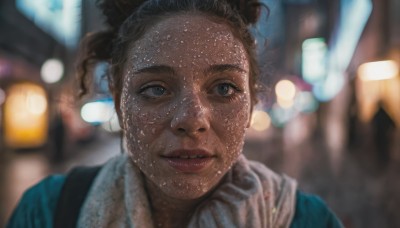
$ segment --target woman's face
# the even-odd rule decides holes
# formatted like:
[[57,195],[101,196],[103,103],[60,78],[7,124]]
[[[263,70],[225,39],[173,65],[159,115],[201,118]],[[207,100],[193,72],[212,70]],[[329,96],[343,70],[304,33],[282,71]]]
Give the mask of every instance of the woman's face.
[[150,28],[142,38],[133,44],[128,52],[128,59],[124,73],[124,81],[120,109],[127,148],[133,161],[145,175],[148,180],[168,196],[180,199],[195,199],[202,196],[213,188],[236,161],[243,147],[245,130],[249,123],[250,116],[249,65],[243,45],[235,38],[227,25],[214,23],[204,16],[187,14],[168,17]]

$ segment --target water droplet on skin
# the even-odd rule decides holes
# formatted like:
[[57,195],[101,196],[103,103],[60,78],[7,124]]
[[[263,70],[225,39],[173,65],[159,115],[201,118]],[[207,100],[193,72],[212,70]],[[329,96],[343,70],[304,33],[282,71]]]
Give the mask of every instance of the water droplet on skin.
[[182,40],[179,42],[183,44],[185,42]]
[[186,28],[185,27],[184,32],[187,32],[189,30]]
[[218,173],[219,175],[223,173],[219,170],[217,173]]
[[151,129],[152,134],[155,134],[156,133],[156,129],[154,128]]
[[171,35],[168,35],[166,37],[168,41],[171,37]]

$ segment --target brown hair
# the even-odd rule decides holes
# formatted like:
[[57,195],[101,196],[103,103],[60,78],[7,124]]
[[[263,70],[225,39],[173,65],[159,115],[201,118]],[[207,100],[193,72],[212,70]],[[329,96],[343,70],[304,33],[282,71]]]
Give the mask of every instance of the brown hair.
[[138,40],[150,27],[156,23],[163,17],[173,14],[185,12],[198,12],[208,16],[213,20],[219,23],[225,23],[229,25],[234,35],[241,41],[244,46],[248,56],[250,65],[250,91],[253,104],[256,104],[257,84],[259,72],[255,56],[255,42],[248,29],[248,25],[256,23],[260,15],[260,10],[261,6],[266,6],[256,0],[103,0],[96,2],[106,17],[107,30],[88,35],[83,39],[80,57],[78,64],[78,77],[80,85],[80,91],[79,95],[82,96],[87,93],[89,79],[87,74],[94,64],[101,61],[106,61],[111,65],[107,76],[109,84],[109,88],[113,96],[117,112],[119,111],[120,99],[122,88],[122,72],[126,59],[126,52],[128,45]]

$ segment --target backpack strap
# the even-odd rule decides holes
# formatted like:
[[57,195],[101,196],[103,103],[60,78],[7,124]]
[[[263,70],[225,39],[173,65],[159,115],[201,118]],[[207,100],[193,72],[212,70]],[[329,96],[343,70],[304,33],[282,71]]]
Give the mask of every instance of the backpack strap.
[[81,207],[84,201],[91,186],[93,181],[100,170],[102,166],[97,166],[93,167],[78,167],[73,169],[67,176],[59,197],[54,217],[53,223],[55,228],[69,228],[76,227]]

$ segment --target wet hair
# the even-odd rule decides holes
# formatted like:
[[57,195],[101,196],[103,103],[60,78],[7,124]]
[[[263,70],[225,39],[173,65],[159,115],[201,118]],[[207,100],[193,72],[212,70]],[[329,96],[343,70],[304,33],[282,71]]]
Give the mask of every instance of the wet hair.
[[93,66],[98,62],[105,61],[109,63],[109,70],[106,76],[108,80],[110,90],[113,96],[117,112],[119,112],[120,100],[122,88],[124,66],[127,59],[127,51],[129,46],[134,42],[140,39],[146,32],[151,27],[162,19],[169,16],[187,12],[197,12],[208,17],[211,20],[221,24],[227,24],[230,28],[233,34],[243,45],[248,56],[250,70],[249,75],[251,99],[253,104],[256,104],[257,84],[259,72],[255,54],[255,42],[249,30],[249,25],[256,23],[260,15],[261,7],[264,5],[256,0],[98,0],[97,3],[106,18],[107,30],[87,35],[83,40],[81,49],[80,58],[78,62],[78,75],[80,91],[78,95],[82,96],[88,93],[88,84],[90,80],[88,73]]

